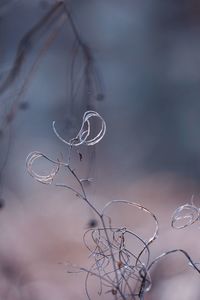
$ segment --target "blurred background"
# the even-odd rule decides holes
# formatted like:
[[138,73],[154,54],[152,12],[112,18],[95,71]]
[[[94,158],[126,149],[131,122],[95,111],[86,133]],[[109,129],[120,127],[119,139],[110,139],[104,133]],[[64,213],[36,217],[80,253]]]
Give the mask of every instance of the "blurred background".
[[[78,0],[61,2],[50,0],[0,0],[0,214],[0,300],[78,300],[86,299],[84,288],[84,275],[67,274],[64,263],[69,261],[78,265],[88,265],[88,253],[81,240],[85,229],[96,222],[95,214],[70,191],[51,185],[42,185],[28,175],[25,164],[27,155],[32,151],[38,150],[55,160],[68,155],[67,147],[58,140],[51,127],[54,119],[60,134],[67,139],[74,136],[80,127],[84,111],[92,109],[98,111],[106,121],[107,131],[103,140],[92,149],[80,148],[81,155],[75,151],[72,158],[73,166],[81,178],[95,178],[85,188],[90,200],[100,209],[109,201],[115,199],[124,199],[137,202],[149,208],[159,218],[160,230],[159,239],[152,244],[152,258],[170,249],[182,248],[189,252],[196,262],[200,259],[199,229],[197,224],[180,231],[173,230],[170,225],[172,213],[179,206],[190,201],[191,196],[195,194],[195,205],[199,206],[200,161],[199,157],[200,143],[199,134],[200,112],[200,3],[196,0],[153,0],[100,0]],[[199,277],[183,258],[176,255],[156,264],[152,274],[153,286],[145,299],[150,300],[200,299]],[[120,216],[145,235],[149,229],[148,219],[137,219],[137,210]],[[56,183],[74,184],[69,172],[62,172],[56,179]],[[45,175],[52,168],[51,164],[41,159],[35,168]],[[112,299],[111,294],[105,294],[102,299]],[[100,298],[93,289],[93,299]]]

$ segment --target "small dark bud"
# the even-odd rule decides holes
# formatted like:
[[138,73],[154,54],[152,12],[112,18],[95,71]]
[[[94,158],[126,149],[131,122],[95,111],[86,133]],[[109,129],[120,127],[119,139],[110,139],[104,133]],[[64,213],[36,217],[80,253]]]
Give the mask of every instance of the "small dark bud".
[[25,101],[23,103],[22,101],[19,105],[19,109],[22,110],[27,110],[29,107],[29,103]]
[[88,224],[88,228],[93,228],[97,226],[98,224],[97,220],[93,219],[92,219],[90,220],[89,220]]
[[113,291],[111,291],[113,295],[117,295],[117,290],[113,289],[111,290]]
[[78,153],[80,161],[82,161],[83,157],[83,156],[79,151]]

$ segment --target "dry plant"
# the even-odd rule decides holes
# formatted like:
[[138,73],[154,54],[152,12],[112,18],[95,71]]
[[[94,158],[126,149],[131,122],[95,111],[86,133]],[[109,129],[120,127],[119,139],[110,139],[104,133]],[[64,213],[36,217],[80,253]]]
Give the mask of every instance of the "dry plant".
[[[165,252],[153,259],[151,257],[150,245],[157,239],[159,230],[159,224],[157,218],[151,211],[140,204],[133,202],[122,200],[114,200],[107,203],[102,210],[97,209],[93,203],[89,200],[84,187],[84,182],[90,179],[81,179],[71,165],[71,153],[73,149],[81,145],[92,146],[99,142],[103,137],[106,131],[106,124],[103,118],[96,111],[86,111],[83,117],[82,127],[76,136],[68,141],[58,134],[54,121],[53,124],[53,130],[59,140],[68,145],[69,149],[67,162],[57,159],[52,159],[40,152],[36,151],[29,154],[26,163],[27,170],[32,177],[41,183],[46,184],[51,184],[54,180],[61,167],[67,169],[71,175],[76,180],[78,187],[74,188],[65,184],[54,183],[56,186],[63,187],[70,190],[90,207],[98,219],[99,226],[88,229],[83,236],[84,243],[89,252],[89,257],[92,261],[90,268],[79,267],[69,263],[65,264],[68,272],[73,273],[86,272],[85,287],[85,291],[88,299],[92,299],[90,294],[89,283],[94,278],[98,278],[98,295],[104,297],[108,292],[115,300],[124,299],[122,300],[144,299],[146,293],[150,291],[152,285],[151,272],[155,264],[166,256],[178,252],[185,256],[191,266],[200,274],[200,270],[197,265],[193,262],[188,253],[181,249],[176,249]],[[111,216],[109,214],[109,209],[113,211],[118,204],[138,209],[144,213],[150,215],[154,223],[154,232],[147,240],[126,227],[116,227],[113,223]],[[45,175],[40,175],[33,170],[33,163],[39,158],[43,158],[47,160],[55,166],[49,174]],[[179,221],[179,214],[184,209],[191,208],[191,215],[187,216],[190,224],[194,222],[193,215],[194,212],[200,214],[193,204],[182,207],[176,211],[172,221],[173,228],[176,221]],[[99,128],[98,132],[94,134],[92,130],[91,121],[92,117],[98,120]],[[140,246],[140,250],[131,247],[137,242]],[[130,248],[127,241],[133,241]]]

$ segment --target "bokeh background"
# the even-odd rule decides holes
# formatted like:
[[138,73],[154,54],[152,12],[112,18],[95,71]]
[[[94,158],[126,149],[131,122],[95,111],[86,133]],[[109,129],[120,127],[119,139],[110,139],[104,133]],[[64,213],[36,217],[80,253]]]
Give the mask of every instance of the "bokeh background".
[[[56,11],[51,20],[33,33],[32,28],[57,5],[55,0],[0,0],[0,205],[0,300],[80,300],[85,299],[83,275],[67,274],[64,263],[69,261],[78,265],[88,265],[88,254],[82,242],[83,233],[95,216],[92,211],[69,191],[50,185],[39,184],[27,174],[25,163],[28,152],[38,150],[55,159],[62,156],[67,157],[67,148],[56,137],[51,127],[54,119],[63,137],[71,137],[80,127],[82,115],[88,109],[94,109],[102,115],[107,124],[106,136],[93,150],[81,148],[83,159],[75,152],[72,163],[81,177],[96,178],[86,189],[89,198],[100,210],[107,201],[115,199],[124,199],[141,203],[157,215],[160,225],[160,236],[152,246],[152,258],[170,249],[181,248],[187,250],[196,262],[200,260],[200,248],[198,223],[181,231],[172,230],[170,225],[172,213],[179,206],[190,201],[193,194],[198,207],[199,201],[200,161],[199,157],[200,143],[199,132],[200,114],[200,3],[196,0],[153,0],[83,0],[66,1],[68,16]],[[199,277],[182,257],[175,255],[156,265],[152,275],[153,285],[145,300],[199,299]],[[121,216],[143,234],[148,233],[149,228],[148,219],[138,219],[136,211],[131,214]],[[60,183],[74,184],[69,173],[63,173],[55,179]],[[53,167],[42,159],[37,166],[41,172],[47,172]],[[27,32],[32,32],[31,38],[23,39]],[[112,299],[111,294],[106,294],[102,299]],[[99,298],[93,289],[93,299]]]

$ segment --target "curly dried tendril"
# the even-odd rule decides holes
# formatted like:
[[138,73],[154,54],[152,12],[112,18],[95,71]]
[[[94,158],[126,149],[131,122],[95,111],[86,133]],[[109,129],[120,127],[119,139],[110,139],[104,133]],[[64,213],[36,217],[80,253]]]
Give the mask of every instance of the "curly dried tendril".
[[[40,152],[36,151],[34,151],[29,154],[26,160],[26,167],[28,172],[33,178],[41,183],[46,184],[51,184],[55,175],[56,175],[59,170],[59,162],[54,161],[50,159],[46,156]],[[56,168],[52,169],[52,171],[47,175],[41,175],[37,173],[33,170],[32,166],[36,159],[41,158],[42,157],[55,164],[56,164]]]
[[[92,228],[86,231],[83,237],[84,244],[90,253],[90,257],[94,262],[89,270],[85,270],[87,273],[85,284],[86,293],[90,300],[89,291],[90,277],[96,276],[99,280],[99,292],[98,294],[103,296],[103,292],[115,294],[115,299],[143,299],[144,294],[148,292],[151,288],[152,283],[150,274],[148,268],[150,261],[150,251],[149,246],[158,237],[158,221],[154,214],[149,210],[138,203],[121,200],[114,200],[107,203],[101,211],[102,226],[94,229]],[[125,227],[119,227],[112,224],[112,220],[109,213],[109,209],[113,211],[113,205],[124,205],[139,209],[151,216],[155,225],[155,229],[152,236],[146,241],[131,230]],[[137,241],[139,249],[135,250],[131,249],[129,244],[132,240],[133,245]]]
[[148,245],[152,243],[158,236],[158,232],[159,228],[158,221],[155,215],[148,209],[137,203],[124,200],[113,200],[109,202],[104,206],[104,207],[102,211],[102,215],[104,215],[107,209],[112,205],[119,203],[124,204],[135,207],[143,211],[151,216],[154,221],[155,225],[155,230],[152,236],[153,237],[150,237],[147,243]]
[[[83,119],[81,127],[76,137],[68,141],[61,137],[57,131],[55,127],[55,121],[52,122],[53,130],[57,137],[64,143],[70,146],[79,146],[83,144],[90,146],[94,145],[100,141],[103,137],[105,135],[106,129],[106,124],[104,120],[97,112],[93,111],[86,111],[83,116]],[[89,137],[91,133],[91,125],[90,120],[93,116],[94,117],[98,118],[101,123],[101,127],[100,127],[99,131],[94,137],[90,138]]]
[[172,227],[176,229],[181,229],[191,225],[197,221],[198,220],[199,220],[200,213],[199,208],[198,208],[193,204],[186,204],[177,208],[173,214],[171,224]]
[[[107,203],[100,211],[90,202],[84,189],[84,183],[91,182],[91,178],[85,179],[81,179],[72,168],[70,164],[70,152],[73,146],[78,146],[84,144],[89,146],[98,143],[103,137],[106,131],[106,126],[105,122],[99,114],[93,111],[87,111],[84,115],[81,127],[75,138],[67,141],[60,136],[55,128],[55,122],[53,122],[53,129],[56,135],[61,141],[70,146],[69,157],[68,162],[57,160],[52,160],[40,152],[36,151],[29,154],[26,161],[26,166],[30,175],[40,182],[46,184],[51,184],[60,167],[65,167],[71,174],[79,186],[77,190],[73,187],[63,184],[56,184],[72,191],[80,198],[85,201],[99,219],[95,227],[88,229],[83,236],[84,243],[89,252],[89,256],[92,261],[90,268],[79,267],[68,263],[63,263],[68,273],[78,273],[82,272],[86,273],[85,284],[85,290],[88,300],[92,299],[90,295],[90,288],[93,287],[93,278],[97,278],[98,292],[98,297],[105,298],[105,294],[111,293],[115,300],[127,300],[131,299],[138,300],[143,300],[146,293],[150,291],[152,285],[151,272],[154,265],[164,258],[174,253],[180,253],[184,255],[188,261],[189,265],[200,274],[199,263],[195,263],[185,251],[181,249],[176,249],[165,252],[158,256],[152,261],[151,258],[150,246],[157,239],[159,231],[159,225],[156,215],[139,203],[122,200],[114,200]],[[112,211],[124,207],[125,204],[125,209],[139,209],[153,221],[153,231],[147,239],[142,237],[134,232],[134,228],[131,230],[123,225],[114,223],[118,223],[112,216]],[[200,209],[195,206],[192,199],[190,204],[186,204],[177,208],[172,217],[172,227],[179,229],[190,225],[200,219]],[[44,158],[55,166],[48,175],[40,175],[33,170],[33,163],[39,158]],[[101,123],[96,135],[91,131],[91,118],[96,117]],[[79,152],[80,161],[83,156]]]

